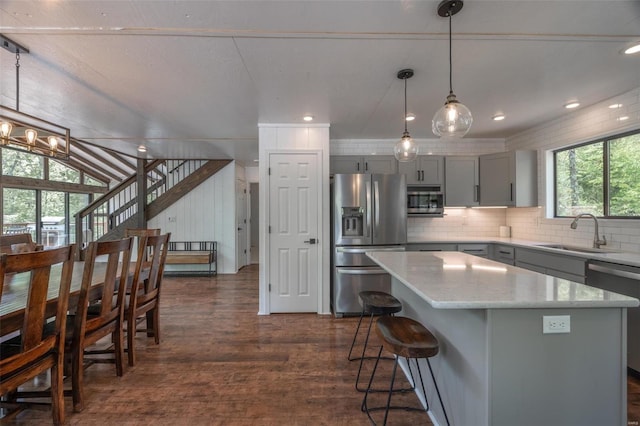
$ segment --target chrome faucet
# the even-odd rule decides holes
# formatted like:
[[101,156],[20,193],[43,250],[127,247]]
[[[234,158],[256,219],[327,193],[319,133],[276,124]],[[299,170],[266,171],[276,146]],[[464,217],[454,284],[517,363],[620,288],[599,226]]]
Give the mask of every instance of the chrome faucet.
[[596,248],[600,248],[601,245],[606,245],[607,243],[605,235],[602,236],[602,239],[599,239],[599,224],[597,218],[592,214],[586,213],[578,214],[570,225],[571,229],[577,229],[577,224],[579,219],[583,217],[590,217],[594,220],[595,224],[594,234],[593,247]]

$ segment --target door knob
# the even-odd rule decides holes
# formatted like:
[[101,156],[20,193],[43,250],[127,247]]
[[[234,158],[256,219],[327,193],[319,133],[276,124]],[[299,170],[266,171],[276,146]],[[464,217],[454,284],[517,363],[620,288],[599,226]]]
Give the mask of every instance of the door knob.
[[309,240],[304,241],[304,243],[307,243],[312,245],[317,243],[317,240],[314,238],[312,238]]

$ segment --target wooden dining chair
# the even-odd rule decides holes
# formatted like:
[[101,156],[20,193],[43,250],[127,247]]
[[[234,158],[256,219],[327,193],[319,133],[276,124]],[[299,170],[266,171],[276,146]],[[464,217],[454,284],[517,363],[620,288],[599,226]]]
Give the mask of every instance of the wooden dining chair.
[[[152,236],[156,236],[161,235],[161,228],[125,228],[125,237],[134,237],[134,245],[136,248],[136,253],[140,250],[140,246],[143,242],[143,237]],[[145,261],[148,261],[149,257],[149,253],[147,253],[145,257]]]
[[27,251],[36,251],[43,250],[43,245],[33,242],[32,237],[30,233],[24,233],[20,234],[6,234],[0,235],[0,253],[7,253],[7,254],[24,252]]
[[[170,236],[170,232],[163,235],[142,237],[141,243],[139,247],[134,275],[125,314],[127,325],[127,346],[128,362],[130,366],[135,365],[135,336],[138,331],[146,331],[147,335],[154,338],[156,344],[160,344],[159,305],[162,280]],[[137,329],[138,319],[143,320],[146,316],[146,329]],[[150,257],[145,260],[147,253]]]
[[[82,282],[75,314],[70,316],[67,333],[65,349],[71,362],[73,409],[79,413],[84,407],[84,391],[83,387],[84,355],[85,349],[104,337],[110,335],[114,344],[116,375],[122,377],[124,370],[124,333],[123,329],[125,298],[129,273],[131,253],[133,242],[133,238],[126,238],[121,240],[98,242],[92,242],[88,245],[84,266]],[[104,275],[96,273],[96,262],[106,262]],[[97,294],[92,294],[92,284],[98,281],[103,283]]]
[[[18,254],[6,255],[0,264],[0,287],[2,287],[6,274],[29,274],[28,282],[27,299],[20,335],[3,343],[0,347],[0,395],[11,394],[13,402],[22,396],[16,390],[21,385],[45,371],[51,369],[51,383],[50,394],[52,401],[52,414],[54,425],[64,424],[64,404],[63,379],[64,347],[67,312],[72,274],[75,244],[56,249]],[[51,301],[51,311],[47,306],[50,287],[58,282],[57,297]],[[56,317],[52,328],[43,333],[44,327],[50,317]]]

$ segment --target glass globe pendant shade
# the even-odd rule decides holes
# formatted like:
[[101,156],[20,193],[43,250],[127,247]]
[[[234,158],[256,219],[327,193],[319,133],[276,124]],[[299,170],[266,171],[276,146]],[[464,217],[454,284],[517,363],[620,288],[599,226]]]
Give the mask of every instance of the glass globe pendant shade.
[[473,118],[469,109],[463,104],[456,100],[456,96],[451,92],[447,98],[445,105],[436,112],[432,121],[432,130],[435,135],[444,138],[461,138],[465,136],[470,129],[473,122]]
[[418,152],[418,147],[407,131],[405,131],[401,139],[395,144],[394,149],[394,155],[397,160],[401,162],[408,162],[413,161],[416,159]]

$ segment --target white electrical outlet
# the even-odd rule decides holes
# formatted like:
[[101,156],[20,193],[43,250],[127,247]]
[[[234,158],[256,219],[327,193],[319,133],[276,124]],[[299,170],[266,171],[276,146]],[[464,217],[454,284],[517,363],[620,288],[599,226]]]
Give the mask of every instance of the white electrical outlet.
[[560,316],[543,316],[543,334],[562,333],[570,333],[570,315],[562,315]]

